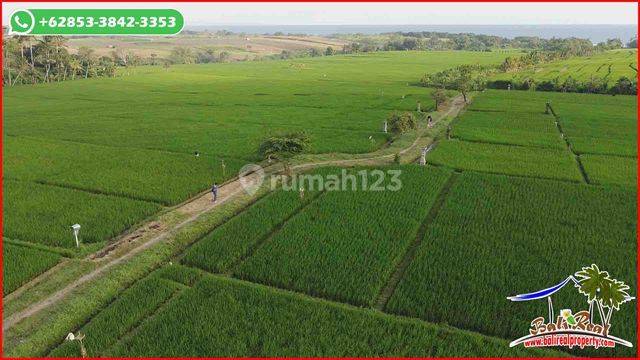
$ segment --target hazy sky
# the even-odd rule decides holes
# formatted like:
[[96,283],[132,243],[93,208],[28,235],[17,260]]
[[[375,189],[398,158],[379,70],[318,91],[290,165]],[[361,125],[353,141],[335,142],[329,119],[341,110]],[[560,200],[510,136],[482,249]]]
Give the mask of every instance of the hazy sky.
[[443,3],[240,3],[109,3],[35,3],[3,3],[3,24],[7,24],[8,16],[16,9],[25,8],[175,8],[183,13],[187,25],[356,25],[400,25],[405,24],[428,25],[465,24],[469,25],[528,24],[637,24],[637,3],[631,3]]

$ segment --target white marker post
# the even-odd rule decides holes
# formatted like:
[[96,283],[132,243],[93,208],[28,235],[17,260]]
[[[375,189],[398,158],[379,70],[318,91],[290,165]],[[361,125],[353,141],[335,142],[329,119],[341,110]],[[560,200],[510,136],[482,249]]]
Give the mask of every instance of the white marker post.
[[428,147],[424,147],[423,149],[422,147],[421,154],[420,165],[425,166],[426,164],[426,156],[428,149]]
[[387,121],[384,121],[383,130],[384,133],[387,133],[388,131],[388,125]]
[[78,237],[81,226],[80,224],[75,224],[70,227],[73,229],[73,233],[75,240],[77,248],[78,246],[79,248],[79,237]]

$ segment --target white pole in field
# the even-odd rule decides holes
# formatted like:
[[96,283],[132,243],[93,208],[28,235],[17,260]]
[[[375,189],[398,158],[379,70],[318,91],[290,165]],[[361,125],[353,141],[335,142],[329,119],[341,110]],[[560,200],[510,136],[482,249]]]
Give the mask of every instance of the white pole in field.
[[79,248],[79,239],[78,234],[79,236],[79,231],[81,227],[79,224],[75,224],[70,227],[73,229],[73,233],[75,240],[77,248],[78,246]]
[[387,133],[388,131],[388,125],[387,121],[384,121],[383,130],[384,133]]

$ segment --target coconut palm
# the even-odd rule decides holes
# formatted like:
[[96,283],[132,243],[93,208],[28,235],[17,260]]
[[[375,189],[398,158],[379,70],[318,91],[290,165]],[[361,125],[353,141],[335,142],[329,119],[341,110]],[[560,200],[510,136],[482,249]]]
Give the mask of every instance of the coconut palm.
[[74,80],[76,75],[80,73],[83,69],[82,63],[80,61],[77,56],[74,56],[70,58],[69,63],[69,67],[71,72],[72,80]]
[[597,265],[593,264],[589,267],[583,267],[581,271],[578,272],[574,275],[579,279],[578,282],[579,292],[588,297],[587,300],[590,305],[590,311],[591,321],[593,318],[593,308],[596,304],[603,324],[605,320],[604,310],[600,301],[600,293],[602,288],[606,285],[609,280],[609,274],[605,271],[600,271]]
[[[589,267],[583,267],[581,271],[577,272],[575,276],[580,279],[578,283],[579,292],[586,296],[590,305],[590,313],[591,317],[594,304],[598,307],[602,324],[605,330],[605,336],[607,335],[610,324],[611,317],[614,310],[619,310],[619,305],[634,299],[628,293],[629,287],[622,282],[611,278],[607,271],[601,271],[594,263]],[[605,308],[609,311],[605,314]]]
[[628,293],[629,287],[622,282],[615,279],[611,279],[601,290],[600,294],[601,298],[600,301],[603,307],[608,308],[608,312],[605,318],[604,325],[605,329],[609,329],[612,314],[614,310],[619,310],[620,304],[627,302],[633,299]]

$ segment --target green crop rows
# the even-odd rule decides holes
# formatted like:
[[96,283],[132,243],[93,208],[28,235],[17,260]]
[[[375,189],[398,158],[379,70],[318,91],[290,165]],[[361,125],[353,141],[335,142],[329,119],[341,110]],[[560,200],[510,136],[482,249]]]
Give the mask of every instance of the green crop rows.
[[282,222],[318,195],[317,193],[307,191],[306,196],[301,200],[297,191],[277,191],[260,200],[250,208],[224,224],[202,239],[188,250],[182,260],[184,264],[194,266],[212,272],[225,272],[240,259],[248,255],[251,250],[256,247],[257,243],[272,232]]
[[573,94],[555,98],[553,102],[553,106],[562,124],[563,128],[577,153],[582,153],[614,155],[637,157],[637,129],[636,114],[637,110],[636,97],[626,96],[619,96],[613,97],[582,94]]
[[[403,255],[410,242],[414,239],[421,223],[439,192],[449,176],[449,172],[438,169],[407,166],[401,168],[402,188],[398,191],[330,191],[306,208],[292,219],[263,247],[237,270],[239,277],[358,305],[371,305]],[[367,180],[370,185],[376,177],[369,174]],[[382,186],[389,184],[388,176]],[[358,176],[358,181],[365,179]]]
[[[204,278],[169,302],[152,317],[143,322],[113,347],[104,347],[98,354],[105,356],[356,356],[419,356],[490,355],[496,356],[557,355],[551,352],[510,349],[504,341],[458,330],[444,328],[409,319],[400,319],[368,310],[363,310],[305,297],[235,280],[205,275]],[[87,327],[100,334],[106,333],[111,330],[111,326],[91,323]],[[72,355],[73,352],[55,351],[55,355]],[[142,294],[137,302],[144,302],[146,295]]]
[[[514,339],[527,334],[530,321],[537,316],[546,316],[547,302],[537,301],[514,303],[504,300],[507,296],[536,291],[560,282],[583,267],[593,263],[604,264],[609,272],[629,284],[636,284],[635,264],[636,242],[636,192],[622,189],[607,189],[534,179],[519,179],[502,176],[465,174],[457,181],[434,222],[425,235],[422,245],[387,307],[389,311],[435,322],[445,322],[455,326],[509,339]],[[625,309],[616,313],[612,333],[626,339],[635,339],[635,308],[633,304],[626,304]],[[567,286],[568,297],[556,300],[556,308],[582,308],[588,306],[585,298]],[[633,354],[633,349],[619,348],[619,354]]]
[[137,67],[127,76],[4,88],[3,159],[4,178],[22,182],[4,183],[5,236],[19,240],[59,247],[75,247],[69,226],[80,222],[83,243],[102,243],[167,206],[179,204],[208,188],[215,181],[220,183],[234,176],[245,163],[258,161],[257,146],[268,134],[293,131],[306,131],[311,139],[311,153],[365,153],[378,149],[389,141],[390,136],[382,132],[382,122],[394,110],[414,111],[419,101],[425,110],[433,106],[430,90],[411,85],[419,73],[443,70],[455,63],[499,64],[502,54],[457,51],[454,61],[451,52],[390,52],[375,54],[258,62],[163,67]]
[[55,253],[44,251],[23,246],[19,246],[8,243],[3,243],[3,295],[10,293],[30,280],[44,272],[51,267],[57,264],[60,260],[61,256]]
[[592,155],[589,154],[581,156],[581,160],[590,181],[595,184],[612,184],[623,185],[633,187],[637,186],[637,158],[620,157],[614,156]]
[[559,135],[552,116],[544,114],[542,108],[537,112],[493,112],[469,111],[462,115],[453,129],[452,136],[463,140],[499,144],[544,147],[559,149],[565,149],[566,145]]
[[157,204],[125,198],[99,194],[94,194],[76,190],[33,183],[4,179],[4,236],[14,239],[28,239],[41,244],[59,247],[75,247],[75,243],[70,226],[78,222],[83,226],[80,236],[81,243],[91,243],[103,241],[117,235],[139,220],[155,212],[160,208]]
[[[65,331],[83,332],[89,356],[556,356],[567,354],[508,347],[508,341],[526,335],[533,317],[546,315],[547,302],[512,303],[505,297],[549,287],[593,262],[633,287],[629,293],[636,297],[636,97],[488,90],[474,95],[472,104],[452,125],[452,139],[441,140],[426,159],[432,166],[403,165],[378,168],[387,174],[380,186],[391,185],[390,170],[401,170],[399,191],[322,191],[305,184],[305,196],[282,188],[267,194],[216,228],[199,228],[190,247],[177,249],[166,265],[139,280],[108,303]],[[380,130],[383,119],[392,111],[431,107],[430,90],[410,85],[420,73],[441,70],[462,63],[498,64],[503,55],[490,53],[388,52],[371,54],[252,63],[137,68],[132,76],[5,89],[4,223],[5,295],[11,292],[76,250],[69,225],[81,223],[81,243],[93,246],[108,241],[140,221],[235,175],[243,163],[255,161],[258,142],[271,132],[306,130],[312,139],[312,153],[365,153],[379,148],[391,138]],[[635,310],[633,302],[614,314],[611,333],[624,339],[635,340]],[[587,302],[572,287],[554,295],[554,308],[580,310]],[[49,356],[79,356],[78,342],[64,342],[62,333],[59,341],[46,342]],[[344,170],[356,186],[376,183],[378,176],[357,167]],[[634,350],[620,347],[613,351],[572,351],[577,355],[633,355]],[[312,172],[325,177],[343,169],[325,168]],[[391,296],[381,312],[376,310],[383,295]],[[547,100],[556,114],[544,114]]]
[[512,175],[557,179],[579,182],[582,178],[573,156],[565,149],[545,149],[530,147],[512,146],[449,140],[441,143],[428,158],[429,162],[436,165],[444,165],[451,168]]
[[[458,169],[512,175],[575,181],[591,181],[595,184],[605,185],[610,184],[632,186],[636,184],[637,127],[636,120],[636,97],[599,95],[487,90],[477,96],[464,114],[454,123],[452,136],[456,139],[442,142],[429,156],[428,162]],[[556,115],[545,113],[545,108],[548,101]],[[580,172],[581,166],[587,175],[585,180]]]
[[[170,205],[183,201],[207,188],[214,180],[220,182],[224,179],[222,175],[221,159],[204,156],[197,157],[188,154],[154,151],[140,149],[112,148],[101,146],[22,138],[8,137],[6,143],[5,174],[7,178],[38,182],[48,184],[158,203],[164,205]],[[244,162],[228,159],[225,162],[227,174],[236,174]]]
[[[112,303],[108,307],[80,329],[81,333],[88,335],[85,345],[90,356],[94,357],[106,350],[116,342],[119,338],[124,336],[157,310],[175,294],[193,283],[197,278],[191,270],[172,267],[167,267],[143,280],[124,292]],[[52,357],[78,356],[79,349],[77,343],[66,341],[48,355]],[[187,279],[187,285],[174,280],[176,278]]]
[[495,76],[495,79],[506,80],[521,80],[530,78],[534,79],[538,82],[546,80],[553,81],[557,79],[563,81],[570,76],[574,79],[581,81],[586,81],[596,77],[613,82],[617,81],[620,77],[625,76],[631,79],[635,78],[638,74],[629,65],[637,66],[637,52],[632,50],[624,49],[611,51],[599,53],[586,57],[573,57],[568,59],[535,65],[533,69],[527,69],[523,71],[502,73]]

